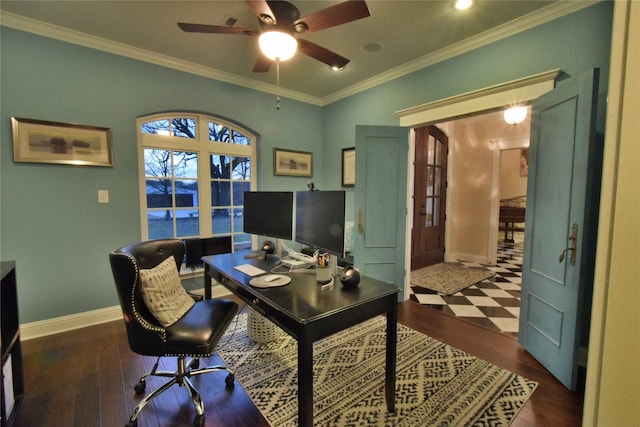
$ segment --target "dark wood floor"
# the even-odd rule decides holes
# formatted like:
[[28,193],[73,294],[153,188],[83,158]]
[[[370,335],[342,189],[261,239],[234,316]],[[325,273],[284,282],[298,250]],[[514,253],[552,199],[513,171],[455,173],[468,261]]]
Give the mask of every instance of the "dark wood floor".
[[[118,321],[23,342],[23,351],[26,394],[16,420],[16,427],[102,426],[107,427],[124,425],[137,402],[133,388],[140,375],[151,368],[156,359],[136,355],[129,350],[123,323]],[[502,367],[539,382],[539,386],[512,425],[517,427],[532,426],[577,426],[581,424],[583,394],[569,392],[543,368],[510,337],[465,322],[412,302],[400,303],[399,322]],[[206,425],[230,427],[241,426],[262,427],[268,424],[238,383],[231,392],[224,388],[224,373],[212,373],[193,380],[200,391],[206,408]],[[139,417],[139,426],[190,426],[195,413],[186,391],[178,387],[172,387],[151,406],[146,408]],[[173,360],[168,358],[161,364],[167,369],[174,369]],[[161,380],[149,379],[148,391],[160,384]],[[220,363],[215,357],[203,361],[207,364]]]

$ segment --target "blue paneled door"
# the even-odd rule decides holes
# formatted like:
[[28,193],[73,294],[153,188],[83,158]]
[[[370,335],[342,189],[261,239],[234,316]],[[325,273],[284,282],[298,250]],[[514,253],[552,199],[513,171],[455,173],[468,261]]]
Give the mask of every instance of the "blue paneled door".
[[356,222],[355,227],[355,264],[364,275],[395,284],[401,289],[399,299],[404,301],[405,249],[407,182],[409,136],[407,128],[376,126],[356,126],[356,172],[355,195]]
[[568,82],[532,102],[532,116],[528,181],[519,340],[523,347],[538,360],[569,389],[575,390],[581,337],[588,336],[597,222],[602,155],[602,144],[595,131],[596,99],[599,73],[594,70],[573,82]]

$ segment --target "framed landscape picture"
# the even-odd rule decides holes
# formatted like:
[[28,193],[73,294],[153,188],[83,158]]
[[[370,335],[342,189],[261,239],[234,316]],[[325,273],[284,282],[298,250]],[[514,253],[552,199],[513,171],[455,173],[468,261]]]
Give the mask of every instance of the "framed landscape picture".
[[110,129],[102,127],[11,117],[14,158],[15,162],[24,162],[113,167],[113,160]]
[[292,176],[311,177],[313,173],[313,153],[308,152],[289,150],[274,148],[274,175]]

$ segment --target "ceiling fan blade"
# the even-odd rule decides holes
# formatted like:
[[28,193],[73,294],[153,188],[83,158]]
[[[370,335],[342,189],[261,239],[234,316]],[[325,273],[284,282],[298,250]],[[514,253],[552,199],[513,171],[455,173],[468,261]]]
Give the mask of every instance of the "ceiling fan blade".
[[269,59],[269,58],[262,54],[260,54],[257,59],[253,69],[253,72],[267,72],[269,71],[273,61]]
[[370,16],[369,10],[364,0],[350,0],[321,10],[310,14],[295,21],[294,24],[297,32],[304,32],[305,26],[307,31],[316,31],[350,22]]
[[270,17],[273,22],[272,23],[274,26],[276,23],[276,18],[266,0],[246,0],[246,2],[250,7],[258,18],[265,23],[265,17]]
[[221,26],[201,24],[183,23],[176,24],[185,32],[206,33],[229,34],[234,34],[249,35],[253,36],[258,34],[258,31],[254,29],[242,28],[237,27]]
[[340,55],[316,44],[306,40],[298,38],[298,47],[301,52],[311,57],[332,67],[342,68],[348,64],[350,60]]

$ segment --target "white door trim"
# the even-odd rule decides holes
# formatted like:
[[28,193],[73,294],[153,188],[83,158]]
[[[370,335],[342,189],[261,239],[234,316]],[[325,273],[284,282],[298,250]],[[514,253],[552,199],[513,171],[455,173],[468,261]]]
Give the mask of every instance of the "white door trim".
[[469,92],[416,106],[395,112],[400,118],[400,127],[416,127],[454,119],[479,112],[492,110],[506,106],[530,101],[552,90],[555,86],[555,80],[562,70],[556,69]]

